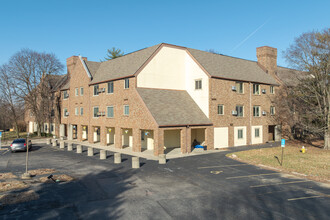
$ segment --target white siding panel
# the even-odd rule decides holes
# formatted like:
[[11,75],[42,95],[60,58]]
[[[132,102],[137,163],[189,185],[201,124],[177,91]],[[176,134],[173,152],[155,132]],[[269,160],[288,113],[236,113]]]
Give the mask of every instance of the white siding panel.
[[[252,144],[259,144],[263,142],[263,129],[261,125],[259,126],[252,126],[251,132],[251,136]],[[259,129],[259,137],[256,137],[255,134],[255,129]]]
[[[234,146],[239,146],[246,145],[247,141],[246,130],[246,126],[243,126],[239,127],[234,127]],[[243,138],[240,138],[239,140],[238,136],[238,132],[239,130],[243,130]]]

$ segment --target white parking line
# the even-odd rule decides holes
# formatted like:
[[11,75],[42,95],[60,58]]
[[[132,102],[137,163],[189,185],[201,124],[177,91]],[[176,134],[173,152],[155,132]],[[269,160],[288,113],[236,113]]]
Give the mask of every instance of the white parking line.
[[252,175],[240,176],[228,177],[225,179],[229,179],[244,178],[251,177],[260,176],[273,175],[277,175],[280,173],[268,173],[266,174],[258,174]]
[[304,197],[294,198],[288,199],[288,201],[302,200],[305,199],[318,198],[323,197],[325,196],[317,195],[315,196]]
[[264,187],[278,185],[283,185],[287,184],[300,183],[307,182],[311,182],[311,180],[304,180],[302,181],[295,181],[287,182],[272,184],[260,185],[250,186],[250,188]]
[[237,164],[235,165],[231,165],[217,166],[202,167],[198,167],[198,169],[202,169],[215,168],[231,167],[238,166],[246,166],[251,164]]

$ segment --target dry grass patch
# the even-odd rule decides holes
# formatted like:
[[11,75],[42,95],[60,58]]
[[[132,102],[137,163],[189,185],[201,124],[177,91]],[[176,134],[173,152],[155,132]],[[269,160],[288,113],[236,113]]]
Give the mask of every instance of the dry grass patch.
[[[305,144],[297,142],[288,141],[284,150],[284,154],[283,165],[282,167],[274,156],[278,156],[279,159],[281,159],[281,147],[268,148],[251,150],[238,152],[232,154],[226,155],[233,158],[233,154],[235,154],[239,160],[257,165],[261,164],[267,166],[276,168],[290,173],[294,172],[302,174],[307,175],[307,177],[318,181],[330,181],[330,151],[328,151]],[[304,155],[300,151],[303,145],[308,149]]]
[[14,190],[27,188],[29,185],[22,181],[11,181],[7,182],[0,182],[0,192],[2,192]]
[[28,171],[31,175],[36,176],[34,175],[39,175],[50,174],[56,172],[56,170],[54,169],[37,169],[35,170],[30,170]]
[[0,195],[0,203],[4,205],[15,204],[39,199],[39,195],[34,191],[32,190],[27,191],[18,193],[14,193],[2,195]]
[[[60,174],[62,175],[53,175],[53,177],[52,177],[55,181],[58,180],[60,182],[69,182],[74,180],[74,178],[70,176],[65,174]],[[46,177],[41,177],[40,180],[40,182],[45,183],[53,183],[53,180],[49,179]]]
[[7,179],[13,179],[17,178],[17,176],[11,173],[0,173],[0,180]]

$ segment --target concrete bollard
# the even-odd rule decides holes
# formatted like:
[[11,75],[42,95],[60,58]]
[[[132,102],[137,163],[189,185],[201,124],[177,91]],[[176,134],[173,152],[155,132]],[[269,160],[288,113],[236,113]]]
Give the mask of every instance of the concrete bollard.
[[119,153],[114,153],[114,163],[116,164],[120,164],[121,162],[121,154]]
[[166,164],[166,155],[164,154],[160,154],[159,157],[159,164]]
[[55,139],[52,140],[52,145],[53,147],[57,147],[57,140]]
[[68,143],[68,148],[67,149],[68,151],[72,151],[73,149],[73,144],[72,143]]
[[60,141],[60,149],[64,149],[65,147],[65,142],[64,141]]
[[88,147],[88,156],[93,156],[94,154],[94,149],[92,147]]
[[106,150],[100,150],[100,159],[102,160],[106,159]]
[[82,153],[82,146],[81,145],[77,145],[77,153],[80,154]]
[[47,145],[51,145],[51,139],[47,139],[46,143]]
[[140,168],[140,166],[139,157],[132,157],[132,168]]

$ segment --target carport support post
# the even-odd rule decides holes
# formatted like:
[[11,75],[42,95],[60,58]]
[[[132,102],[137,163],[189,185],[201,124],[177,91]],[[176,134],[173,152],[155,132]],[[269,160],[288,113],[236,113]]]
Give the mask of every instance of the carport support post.
[[139,129],[133,129],[133,145],[132,150],[135,152],[141,152],[141,130]]
[[122,147],[122,128],[118,127],[116,127],[115,130],[115,148],[121,149]]
[[214,150],[214,127],[209,126],[209,128],[208,126],[205,130],[205,140],[207,148],[207,150]]
[[157,156],[160,154],[164,154],[164,129],[160,128],[158,128],[154,130],[154,155]]
[[100,160],[102,160],[106,159],[106,150],[100,150]]
[[117,164],[121,163],[121,154],[119,153],[114,153],[114,163]]
[[82,153],[82,146],[81,145],[77,145],[77,153],[80,154]]
[[73,144],[69,142],[68,145],[67,151],[68,149],[68,151],[72,151],[73,149]]
[[92,147],[88,147],[88,156],[93,156],[94,155],[94,151]]

